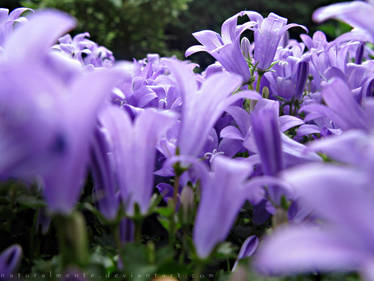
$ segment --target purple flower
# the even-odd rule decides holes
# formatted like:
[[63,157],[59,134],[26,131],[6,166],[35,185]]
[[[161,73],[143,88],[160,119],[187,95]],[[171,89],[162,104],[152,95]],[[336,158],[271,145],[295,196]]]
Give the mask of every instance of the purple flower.
[[236,271],[235,270],[240,260],[246,258],[251,257],[255,252],[256,251],[259,244],[259,240],[255,235],[251,235],[245,240],[240,250],[239,254],[235,263],[233,267],[232,271]]
[[327,106],[316,104],[307,105],[302,109],[313,114],[318,113],[332,120],[337,127],[343,130],[355,129],[368,130],[369,124],[367,114],[356,101],[352,92],[349,88],[346,82],[339,78],[335,78],[324,85],[322,91],[322,96]]
[[333,18],[341,20],[352,26],[365,31],[370,34],[372,43],[374,40],[374,20],[372,16],[374,12],[374,6],[373,2],[369,0],[368,2],[362,1],[356,1],[340,3],[333,4],[326,7],[323,7],[316,10],[313,15],[313,19],[318,22],[321,22],[331,18]]
[[89,73],[77,79],[71,89],[71,94],[67,96],[64,106],[64,131],[62,132],[64,153],[57,160],[56,166],[43,176],[44,192],[50,210],[56,212],[61,212],[65,213],[70,211],[78,199],[82,185],[84,181],[89,159],[89,145],[95,129],[97,114],[101,104],[104,103],[114,85],[119,81],[120,73],[107,70],[109,71],[97,71]]
[[0,255],[0,279],[3,280],[7,280],[10,274],[15,270],[19,263],[22,255],[22,250],[20,246],[18,245],[14,245],[4,250]]
[[295,99],[300,99],[303,93],[309,71],[309,63],[306,61],[300,60],[290,56],[283,60],[279,61],[272,69],[274,71],[265,73],[265,78],[268,80],[271,93],[271,96],[275,97],[279,96],[289,101]]
[[13,31],[16,23],[22,23],[28,20],[26,18],[22,16],[21,15],[28,11],[32,11],[31,9],[25,8],[20,8],[14,9],[9,15],[9,11],[8,9],[0,8],[0,51],[4,43]]
[[[278,102],[263,99],[257,104],[255,109],[251,116],[251,120],[253,136],[246,141],[244,145],[251,151],[258,153],[261,159],[261,167],[264,175],[273,176],[278,176],[281,171],[285,168],[311,161],[320,161],[320,158],[314,153],[305,153],[305,146],[295,141],[281,133],[280,122],[278,117],[279,111],[279,106]],[[281,196],[285,194],[281,187],[271,185],[269,188],[269,195],[275,204],[280,204]],[[289,128],[300,124],[300,120],[289,115],[281,124],[285,128]]]
[[181,154],[194,156],[198,156],[201,152],[212,128],[218,119],[223,113],[227,107],[237,101],[246,97],[251,99],[259,94],[248,91],[231,95],[234,91],[240,87],[242,80],[240,76],[225,72],[214,74],[205,80],[198,90],[195,77],[191,69],[183,63],[175,60],[168,60],[168,64],[171,71],[175,78],[183,99],[182,116],[182,122],[178,140],[178,145]]
[[113,125],[112,133],[114,142],[113,147],[113,153],[116,169],[115,173],[118,179],[118,183],[122,200],[128,214],[134,214],[134,206],[136,202],[139,206],[142,214],[147,212],[153,189],[153,175],[155,164],[156,145],[160,139],[175,122],[175,114],[166,111],[160,112],[153,109],[146,109],[142,111],[136,116],[133,122],[127,113],[116,107],[113,106],[108,109],[112,119]]
[[193,33],[193,36],[203,45],[196,45],[187,49],[185,55],[187,57],[197,52],[203,51],[207,52],[211,55],[228,71],[242,76],[244,82],[249,81],[251,77],[249,67],[240,47],[240,35],[247,29],[252,27],[255,23],[253,22],[248,22],[241,25],[237,25],[237,18],[245,15],[245,12],[240,12],[225,21],[222,25],[221,31],[221,35],[211,30],[205,30]]
[[201,198],[195,222],[193,234],[193,238],[198,255],[202,258],[206,258],[211,252],[216,244],[223,241],[227,236],[239,210],[246,199],[246,194],[247,190],[245,184],[248,177],[252,171],[252,167],[247,161],[235,160],[221,156],[217,156],[212,164],[213,173],[207,175],[202,181],[201,192]]
[[95,131],[91,147],[91,167],[94,184],[94,196],[98,203],[101,213],[108,219],[114,219],[117,215],[119,204],[119,200],[116,194],[117,189],[115,173],[115,166],[113,152],[113,142],[112,137],[110,134],[110,127],[111,123],[107,119],[105,115],[108,111],[104,111],[100,116],[101,123]]
[[372,238],[374,234],[374,230],[372,222],[374,215],[373,201],[374,197],[373,191],[368,186],[370,178],[359,170],[342,166],[324,165],[310,165],[297,168],[284,173],[283,178],[292,185],[295,193],[320,221],[312,225],[289,226],[278,230],[264,242],[258,253],[255,265],[261,272],[272,275],[322,271],[344,271],[359,270],[367,280],[373,280],[372,263],[374,254]]
[[59,43],[52,48],[62,52],[77,60],[84,65],[95,67],[109,67],[113,65],[115,60],[113,55],[111,51],[102,46],[98,46],[98,44],[88,39],[91,34],[87,33],[76,34],[73,39],[70,34],[68,34],[58,39]]
[[[77,72],[68,79],[51,64],[50,47],[59,36],[74,25],[74,20],[63,13],[52,11],[43,11],[31,16],[30,20],[15,30],[5,43],[4,48],[4,60],[0,65],[1,78],[3,86],[0,91],[0,98],[4,101],[1,110],[2,121],[1,130],[2,139],[0,147],[3,155],[0,166],[0,173],[4,178],[15,177],[31,180],[38,179],[41,184],[50,211],[55,212],[67,213],[71,211],[78,198],[85,175],[89,153],[89,144],[95,127],[97,111],[119,79],[121,72],[114,70],[97,71],[86,73]],[[66,62],[60,61],[60,65]]]
[[267,18],[258,17],[258,15],[253,16],[247,12],[248,17],[257,21],[257,25],[254,29],[254,41],[255,45],[254,50],[254,58],[258,68],[263,71],[267,70],[271,65],[273,61],[279,44],[282,37],[289,28],[296,27],[300,27],[307,31],[306,27],[301,25],[293,24],[287,24],[287,19],[279,16],[273,13],[270,13]]

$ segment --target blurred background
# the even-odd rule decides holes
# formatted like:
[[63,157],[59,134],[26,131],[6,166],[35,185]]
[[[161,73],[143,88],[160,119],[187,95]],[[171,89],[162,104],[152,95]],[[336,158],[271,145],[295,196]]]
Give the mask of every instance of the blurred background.
[[[158,53],[164,56],[170,56],[174,54],[181,58],[188,47],[197,43],[191,33],[205,29],[210,29],[219,32],[222,23],[229,17],[242,10],[252,10],[260,12],[264,17],[271,11],[289,19],[289,22],[303,24],[309,28],[309,34],[313,34],[316,29],[321,29],[332,38],[346,31],[348,27],[340,23],[331,21],[319,26],[312,22],[311,17],[314,10],[318,7],[341,1],[321,0],[268,0],[264,1],[252,0],[124,0],[0,0],[0,7],[12,9],[20,6],[24,6],[36,9],[48,7],[56,8],[67,12],[77,18],[79,24],[72,34],[87,31],[91,34],[91,39],[112,50],[117,59],[143,58],[147,53]],[[207,53],[193,55],[192,60],[199,62],[203,66],[213,61]],[[291,29],[291,37],[297,38],[301,29]]]

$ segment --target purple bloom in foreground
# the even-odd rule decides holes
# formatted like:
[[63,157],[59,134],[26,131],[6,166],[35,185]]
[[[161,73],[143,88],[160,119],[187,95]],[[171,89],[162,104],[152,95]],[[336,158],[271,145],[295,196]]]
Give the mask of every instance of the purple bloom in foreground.
[[201,192],[202,191],[200,204],[198,210],[194,228],[193,237],[197,252],[200,257],[205,258],[210,254],[216,244],[223,241],[227,236],[240,208],[245,201],[247,191],[245,183],[252,170],[252,165],[247,162],[239,160],[235,160],[221,156],[217,156],[212,164],[213,173],[206,175],[202,182]]
[[22,251],[21,247],[17,245],[14,245],[8,248],[0,254],[0,280],[7,280],[9,276],[8,275],[12,273],[16,268],[18,265],[22,255]]
[[273,275],[323,271],[346,271],[359,270],[366,280],[374,280],[373,268],[374,248],[373,240],[374,232],[373,220],[374,216],[374,194],[370,184],[370,177],[360,170],[343,166],[323,165],[310,165],[301,167],[285,172],[283,176],[284,180],[291,184],[294,192],[305,206],[311,209],[313,214],[322,220],[312,225],[289,226],[278,230],[264,242],[258,253],[255,265],[262,273]]
[[67,95],[67,99],[65,102],[64,130],[65,151],[58,160],[56,166],[43,176],[44,186],[45,188],[44,193],[50,210],[57,212],[69,212],[78,199],[82,185],[84,182],[89,159],[89,145],[95,129],[97,114],[100,107],[110,95],[112,89],[118,81],[120,76],[118,72],[109,70],[107,71],[95,71],[81,76],[72,86],[70,95]]
[[4,62],[0,64],[0,76],[2,87],[0,91],[0,99],[4,101],[0,113],[2,117],[0,129],[1,138],[0,149],[2,156],[0,167],[1,176],[5,178],[16,177],[30,180],[38,179],[41,184],[50,212],[69,213],[78,199],[81,187],[85,178],[89,154],[89,144],[95,128],[97,113],[100,106],[110,94],[112,89],[120,77],[121,72],[114,70],[95,71],[88,73],[76,73],[74,77],[66,81],[59,71],[51,67],[50,60],[50,47],[61,34],[74,26],[74,20],[65,14],[55,11],[43,11],[32,16],[29,21],[17,28],[5,43],[4,48]]

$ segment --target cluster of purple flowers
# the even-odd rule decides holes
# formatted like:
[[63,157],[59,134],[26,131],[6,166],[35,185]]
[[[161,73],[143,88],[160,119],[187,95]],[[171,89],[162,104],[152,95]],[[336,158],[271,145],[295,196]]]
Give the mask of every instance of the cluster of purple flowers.
[[[373,1],[354,1],[321,8],[315,12],[314,19],[320,21],[335,17],[353,26],[353,30],[329,42],[323,32],[318,31],[311,36],[302,33],[300,41],[288,38],[287,29],[302,26],[287,23],[287,19],[271,13],[265,18],[256,12],[243,11],[226,20],[222,26],[221,35],[208,29],[192,34],[201,43],[186,50],[186,57],[198,52],[207,52],[217,60],[199,74],[197,64],[151,54],[142,60],[116,62],[110,51],[88,39],[89,34],[63,35],[75,26],[75,20],[59,11],[18,9],[9,14],[7,9],[0,9],[0,180],[19,179],[29,183],[36,183],[44,195],[49,215],[67,215],[72,212],[78,201],[88,173],[92,174],[94,184],[93,193],[98,209],[108,221],[115,220],[122,211],[126,217],[122,221],[122,236],[132,237],[131,217],[149,215],[152,195],[158,192],[177,208],[189,208],[194,197],[200,197],[193,230],[193,240],[197,255],[202,259],[208,258],[216,246],[226,239],[243,204],[247,201],[253,206],[253,223],[260,225],[272,217],[274,232],[266,237],[250,236],[243,244],[238,259],[254,255],[253,267],[261,273],[271,275],[331,271],[359,271],[366,280],[374,280],[374,225],[371,221],[374,217],[373,166],[374,158],[374,75],[373,52],[368,43],[374,43]],[[0,255],[0,272],[11,272],[21,254],[20,246],[13,246]],[[253,43],[243,36],[244,31],[253,32]],[[247,19],[239,26],[238,18]]]

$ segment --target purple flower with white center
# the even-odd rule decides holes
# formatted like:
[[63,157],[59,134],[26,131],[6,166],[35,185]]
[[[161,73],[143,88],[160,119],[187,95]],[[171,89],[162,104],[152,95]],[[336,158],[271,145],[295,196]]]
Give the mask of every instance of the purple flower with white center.
[[194,227],[193,238],[198,255],[202,258],[207,258],[217,243],[221,242],[226,238],[242,204],[245,203],[247,190],[245,184],[248,177],[252,171],[252,167],[247,161],[235,160],[221,156],[217,156],[212,164],[213,174],[208,174],[202,179],[201,194],[201,199],[197,213]]
[[296,24],[287,24],[287,19],[279,16],[273,13],[270,13],[267,18],[263,18],[256,13],[254,16],[251,12],[246,12],[249,18],[257,21],[257,26],[253,27],[254,33],[254,41],[255,45],[254,50],[254,55],[255,63],[257,63],[257,68],[263,71],[267,70],[272,64],[278,47],[281,39],[287,30],[293,27],[300,27],[307,31],[306,27]]
[[133,122],[125,111],[113,106],[108,109],[113,121],[113,138],[115,142],[113,146],[113,154],[115,159],[116,173],[122,201],[128,214],[134,214],[134,207],[135,203],[139,205],[140,211],[143,215],[147,212],[153,189],[153,175],[155,164],[156,145],[160,139],[175,122],[176,116],[171,112],[159,112],[153,109],[146,109],[139,113]]
[[311,209],[312,213],[323,221],[318,221],[313,225],[288,226],[278,230],[263,243],[258,252],[255,267],[263,273],[273,275],[321,271],[325,272],[358,270],[366,280],[374,280],[372,269],[373,263],[373,240],[374,230],[372,222],[374,214],[373,202],[374,198],[373,190],[369,188],[370,175],[363,172],[358,169],[331,165],[308,165],[284,172],[283,177],[291,186],[304,205]]
[[186,50],[186,57],[201,51],[207,52],[211,55],[228,71],[242,76],[244,82],[248,82],[251,77],[249,67],[240,47],[240,36],[245,30],[254,26],[255,22],[247,22],[241,25],[237,25],[237,18],[243,16],[247,13],[243,11],[236,14],[228,19],[222,24],[221,35],[211,30],[205,30],[193,33],[193,36],[203,45],[198,45],[192,46]]
[[20,261],[22,254],[22,250],[20,246],[18,245],[14,245],[4,250],[0,255],[0,279],[3,280],[8,280],[9,276],[17,267]]

